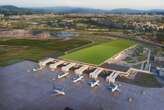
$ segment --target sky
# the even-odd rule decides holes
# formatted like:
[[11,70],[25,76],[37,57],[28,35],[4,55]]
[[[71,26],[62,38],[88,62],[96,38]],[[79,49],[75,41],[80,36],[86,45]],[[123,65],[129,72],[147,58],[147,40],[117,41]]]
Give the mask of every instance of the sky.
[[46,7],[63,6],[81,7],[97,8],[98,9],[108,9],[121,8],[125,8],[142,9],[164,9],[164,0],[0,0],[0,5],[13,5],[21,7]]

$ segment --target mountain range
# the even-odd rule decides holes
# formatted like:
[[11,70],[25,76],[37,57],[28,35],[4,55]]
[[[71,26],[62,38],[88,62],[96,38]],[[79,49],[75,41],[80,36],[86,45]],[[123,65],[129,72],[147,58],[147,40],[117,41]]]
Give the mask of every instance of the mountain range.
[[32,14],[32,10],[27,8],[20,8],[15,6],[9,5],[3,5],[5,6],[0,6],[0,12],[1,14],[10,15],[24,14]]
[[74,13],[87,14],[85,13],[92,14],[155,14],[160,15],[158,14],[164,15],[164,9],[159,9],[145,10],[141,10],[125,8],[121,8],[109,10],[97,9],[89,8],[73,7],[50,7],[34,8],[26,8],[18,7],[11,5],[3,5],[5,6],[0,6],[0,13],[2,14],[11,15],[20,14],[24,14],[41,13]]

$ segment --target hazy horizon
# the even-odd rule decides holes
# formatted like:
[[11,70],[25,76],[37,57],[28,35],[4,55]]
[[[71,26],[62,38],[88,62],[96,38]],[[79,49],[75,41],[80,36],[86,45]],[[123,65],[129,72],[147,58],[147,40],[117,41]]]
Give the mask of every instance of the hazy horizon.
[[89,0],[91,1],[85,0],[48,0],[44,1],[40,0],[20,0],[8,0],[4,1],[0,1],[0,5],[12,5],[20,7],[56,7],[60,6],[77,7],[91,8],[102,9],[107,9],[124,8],[141,9],[164,9],[164,0],[131,0],[125,0],[121,2],[120,0]]

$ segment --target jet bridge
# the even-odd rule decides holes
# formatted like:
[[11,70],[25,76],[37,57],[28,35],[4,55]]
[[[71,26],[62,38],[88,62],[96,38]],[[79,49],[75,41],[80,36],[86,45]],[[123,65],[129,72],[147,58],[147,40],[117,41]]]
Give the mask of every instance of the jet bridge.
[[76,63],[71,63],[67,65],[61,68],[61,69],[63,72],[67,72],[73,67],[77,65]]
[[75,70],[75,74],[79,75],[80,77],[84,72],[84,71],[88,69],[90,67],[87,65],[85,65],[81,67],[80,68]]
[[65,63],[65,61],[61,61],[63,60],[59,61],[53,64],[50,64],[49,67],[52,71],[53,70],[57,69],[58,66]]
[[92,78],[96,80],[97,79],[99,74],[101,74],[101,72],[105,69],[101,68],[98,68],[89,74],[90,78]]
[[43,60],[39,62],[39,67],[41,68],[45,67],[48,63],[55,61],[55,59],[53,58],[50,58]]
[[102,68],[98,68],[89,74],[90,78],[93,78],[94,80],[94,81],[90,83],[90,85],[92,88],[98,86],[100,82],[100,81],[96,79],[98,79],[98,75],[100,75],[103,70],[104,72],[104,69]]
[[120,72],[114,71],[106,78],[106,81],[110,83],[114,83],[116,78],[119,76]]
[[85,65],[81,67],[80,68],[75,70],[75,75],[76,73],[79,77],[77,79],[73,80],[74,83],[78,82],[84,78],[85,77],[81,75],[85,72],[84,71],[88,69],[90,67],[87,65]]
[[51,62],[55,62],[57,61],[53,58],[49,58],[41,61],[40,60],[38,65],[40,66],[37,68],[33,68],[33,70],[31,70],[35,72],[41,70],[49,63]]
[[58,75],[58,79],[60,79],[65,77],[70,74],[69,73],[68,71],[73,67],[77,65],[76,63],[72,63],[68,64],[68,65],[61,68],[63,72],[67,72],[61,75]]

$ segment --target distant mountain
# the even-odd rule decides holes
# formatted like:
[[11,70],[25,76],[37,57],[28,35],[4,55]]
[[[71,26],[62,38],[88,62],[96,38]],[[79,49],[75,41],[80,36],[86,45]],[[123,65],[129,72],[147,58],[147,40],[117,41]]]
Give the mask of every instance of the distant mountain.
[[31,14],[32,12],[32,10],[25,8],[19,8],[15,6],[9,5],[3,5],[5,6],[0,6],[0,12],[1,14],[10,15],[24,14]]
[[109,11],[105,10],[97,9],[88,8],[74,7],[46,7],[42,8],[34,8],[40,10],[41,10],[45,12],[47,11],[48,12],[63,13],[104,13]]
[[144,10],[138,10],[134,9],[122,8],[110,10],[95,9],[91,8],[72,7],[50,7],[34,8],[22,8],[10,5],[6,5],[4,6],[0,6],[0,13],[2,13],[6,15],[17,15],[24,14],[41,13],[74,13],[87,14],[85,13],[94,14],[160,14],[164,15],[164,10],[160,9]]
[[0,6],[0,9],[6,11],[17,10],[21,9],[15,6],[9,5],[3,5],[5,6]]
[[147,13],[150,14],[158,14],[156,15],[160,14],[164,15],[164,9],[151,9],[153,10],[148,10]]
[[111,13],[118,14],[163,14],[164,16],[164,9],[159,9],[145,10],[140,10],[125,8],[118,8],[120,9],[116,9],[110,10]]
[[139,13],[143,13],[145,11],[141,10],[132,9],[124,8],[120,8],[116,9],[110,10],[111,13],[122,14],[128,14]]
[[48,12],[61,13],[84,13],[99,14],[163,14],[164,16],[164,10],[160,9],[146,10],[140,10],[125,8],[121,8],[110,10],[95,9],[91,8],[87,8],[73,7],[49,7],[45,8],[37,8],[35,9],[39,9],[43,11],[44,9],[44,12]]

